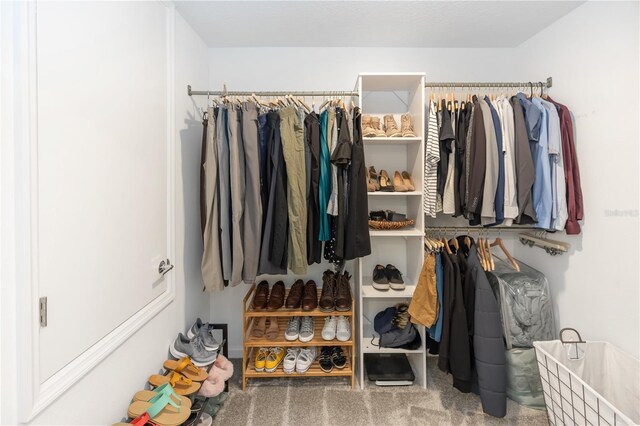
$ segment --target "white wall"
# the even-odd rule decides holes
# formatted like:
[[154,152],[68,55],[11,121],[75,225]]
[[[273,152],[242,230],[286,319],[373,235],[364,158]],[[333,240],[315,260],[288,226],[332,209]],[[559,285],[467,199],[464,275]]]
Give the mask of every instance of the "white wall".
[[[175,23],[175,166],[175,230],[176,254],[174,274],[176,281],[176,295],[174,301],[35,418],[30,424],[65,425],[111,424],[120,420],[125,416],[130,397],[137,391],[145,387],[148,376],[161,370],[162,363],[168,355],[168,346],[178,333],[185,330],[199,315],[206,320],[209,310],[208,298],[202,296],[202,279],[200,275],[200,260],[202,252],[199,218],[199,164],[201,141],[201,120],[198,107],[204,106],[203,100],[189,97],[186,93],[186,84],[201,86],[206,85],[208,80],[207,61],[207,49],[204,43],[186,23],[180,15],[176,14]],[[15,393],[15,380],[19,380],[19,375],[10,382],[12,376],[5,373],[10,366],[5,362],[15,358],[14,349],[15,330],[5,330],[5,311],[3,308],[2,381],[2,414],[0,424],[17,424],[15,400],[4,397]],[[165,9],[165,5],[159,2],[150,6]],[[3,297],[13,293],[6,290],[3,280]],[[3,307],[13,301],[2,298]],[[114,31],[118,31],[117,22],[113,22]],[[158,86],[159,93],[166,88]],[[73,338],[73,333],[70,329],[69,338]],[[109,123],[115,127],[119,123]]]
[[[580,166],[585,214],[583,233],[578,236],[560,237],[573,245],[568,254],[552,258],[540,249],[527,248],[517,243],[516,256],[545,273],[550,281],[556,308],[556,323],[561,327],[575,327],[585,339],[609,341],[638,357],[640,353],[640,293],[638,237],[639,179],[638,167],[639,149],[639,2],[587,2],[518,47],[519,65],[518,74],[527,81],[542,76],[553,75],[552,98],[570,107],[574,114],[577,131],[577,149]],[[610,210],[625,212],[623,216],[612,216]]]

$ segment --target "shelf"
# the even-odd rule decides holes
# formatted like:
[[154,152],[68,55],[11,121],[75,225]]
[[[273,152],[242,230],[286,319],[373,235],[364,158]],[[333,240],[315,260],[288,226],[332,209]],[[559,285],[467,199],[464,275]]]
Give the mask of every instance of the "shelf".
[[[336,339],[328,341],[323,339],[321,334],[325,321],[321,318],[314,318],[314,338],[308,342],[302,342],[298,340],[292,341],[285,340],[284,334],[289,320],[287,317],[281,317],[276,320],[278,320],[279,332],[277,338],[273,340],[268,339],[265,337],[258,338],[251,336],[251,330],[253,327],[253,323],[250,330],[248,338],[245,342],[245,346],[250,347],[271,347],[275,346],[290,347],[326,346],[353,346],[353,340],[343,341],[339,341]],[[349,326],[351,330],[351,322]]]
[[[251,308],[252,297],[245,315],[248,317],[254,317],[275,316],[280,317],[303,316],[323,317],[330,316],[337,316],[341,315],[349,317],[353,317],[353,294],[352,297],[352,305],[350,311],[339,311],[335,310],[331,312],[323,312],[318,308],[311,311],[304,311],[301,309],[287,309],[283,307],[277,310],[271,311],[266,309],[262,310],[255,310]],[[285,296],[285,302],[288,295],[290,289],[286,289]],[[318,302],[320,298],[321,288],[318,291]]]
[[351,377],[353,373],[351,365],[351,357],[347,355],[347,361],[345,367],[341,369],[334,368],[331,372],[327,373],[321,370],[317,358],[306,373],[300,374],[295,372],[288,374],[283,371],[282,362],[273,373],[255,371],[253,353],[250,354],[252,355],[244,372],[245,378],[262,378],[285,377],[295,378],[314,377]]
[[374,192],[368,192],[369,197],[370,196],[418,196],[423,195],[421,191],[399,192],[394,192],[376,191]]
[[365,145],[370,146],[379,145],[383,146],[402,145],[406,145],[423,142],[421,137],[365,137],[363,138]]
[[423,237],[423,231],[419,229],[413,228],[408,229],[392,230],[376,230],[370,229],[370,236],[373,237]]
[[407,285],[404,290],[399,291],[397,290],[390,289],[386,291],[376,290],[371,284],[367,284],[372,282],[372,277],[363,277],[363,283],[361,287],[362,295],[363,298],[411,298],[413,295],[415,289],[415,285]]
[[381,348],[372,344],[371,341],[374,334],[378,335],[374,331],[373,326],[369,321],[364,320],[362,325],[363,327],[363,332],[361,344],[361,349],[363,353],[404,353],[408,354],[419,353],[424,353],[424,342],[422,342],[420,349],[414,350],[410,350],[394,348]]

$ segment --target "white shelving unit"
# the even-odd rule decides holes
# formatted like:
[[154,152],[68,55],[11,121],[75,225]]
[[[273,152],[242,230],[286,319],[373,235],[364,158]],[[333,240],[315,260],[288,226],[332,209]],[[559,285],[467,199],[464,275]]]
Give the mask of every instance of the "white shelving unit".
[[[427,388],[425,334],[424,326],[417,326],[423,344],[416,350],[408,350],[378,347],[370,343],[374,332],[372,323],[376,313],[399,302],[409,302],[413,294],[423,263],[424,216],[423,211],[424,131],[424,93],[425,73],[360,73],[358,81],[359,103],[362,113],[380,117],[382,124],[384,115],[393,114],[399,127],[401,126],[401,115],[407,113],[411,114],[415,137],[405,138],[364,138],[366,165],[375,167],[378,172],[382,169],[386,170],[392,179],[395,171],[406,171],[410,173],[416,190],[411,192],[372,192],[368,196],[369,210],[394,210],[416,221],[413,227],[392,231],[370,230],[372,255],[357,260],[355,267],[357,306],[355,318],[358,335],[356,341],[356,375],[362,389],[367,379],[364,364],[364,353],[406,353],[416,377],[416,385]],[[372,287],[372,273],[376,264],[394,264],[402,273],[407,288],[402,291],[379,291]]]

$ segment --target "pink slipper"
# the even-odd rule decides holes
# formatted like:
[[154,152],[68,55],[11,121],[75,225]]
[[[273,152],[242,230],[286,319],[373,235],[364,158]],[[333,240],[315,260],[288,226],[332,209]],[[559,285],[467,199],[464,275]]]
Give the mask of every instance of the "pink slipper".
[[215,370],[212,368],[208,379],[203,382],[199,392],[199,395],[206,397],[214,397],[218,395],[223,392],[225,383],[217,373],[212,373]]
[[[233,368],[233,363],[231,362],[225,357],[220,353],[214,363],[214,368],[217,367],[219,376],[225,381],[229,379],[233,376],[234,369]],[[213,371],[213,368],[210,370]]]

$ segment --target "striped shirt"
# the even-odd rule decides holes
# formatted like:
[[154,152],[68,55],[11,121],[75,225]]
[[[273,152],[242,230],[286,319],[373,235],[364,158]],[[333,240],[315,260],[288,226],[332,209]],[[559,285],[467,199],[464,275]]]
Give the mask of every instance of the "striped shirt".
[[438,130],[437,111],[437,106],[434,102],[430,102],[428,114],[428,121],[427,132],[425,142],[424,183],[424,213],[429,217],[436,218],[437,171],[438,165],[440,159]]

